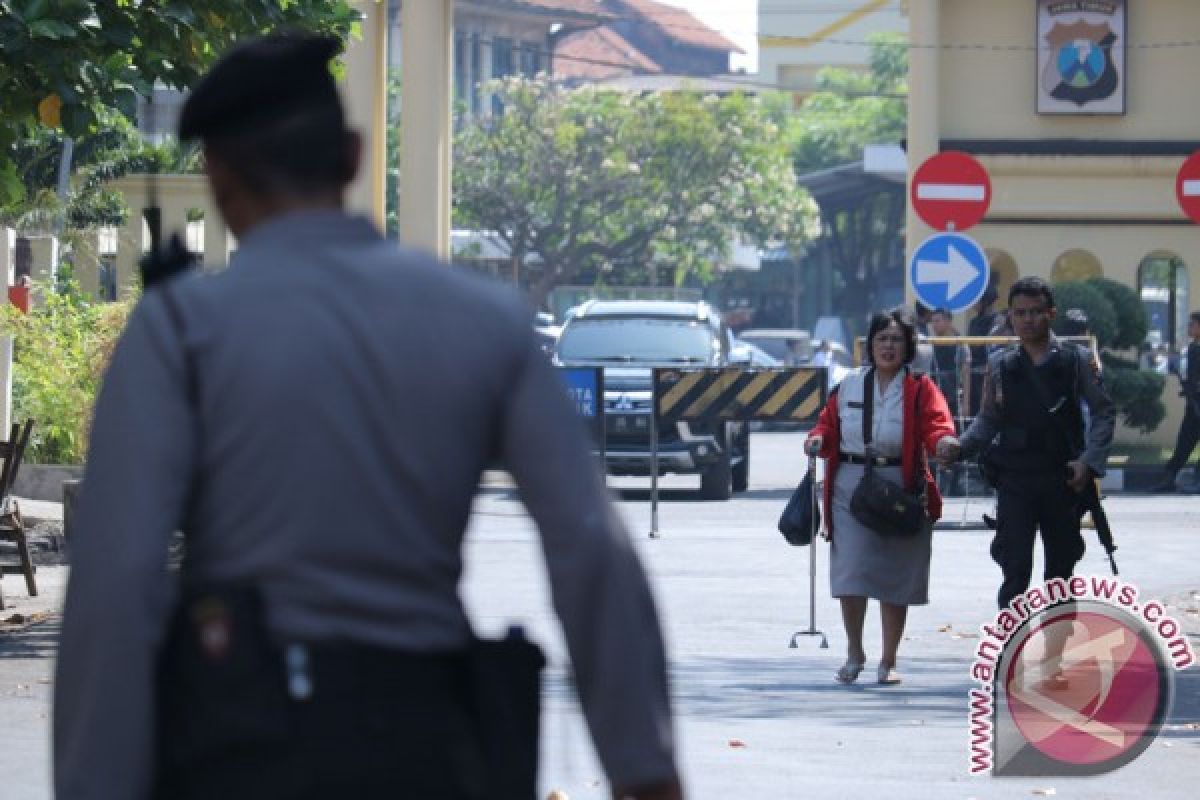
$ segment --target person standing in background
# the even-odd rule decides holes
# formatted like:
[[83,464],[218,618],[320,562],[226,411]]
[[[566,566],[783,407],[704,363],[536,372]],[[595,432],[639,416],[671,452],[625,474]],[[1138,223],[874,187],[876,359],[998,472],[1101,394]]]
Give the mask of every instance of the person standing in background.
[[1200,311],[1194,311],[1189,315],[1188,332],[1190,340],[1186,353],[1186,372],[1181,377],[1181,393],[1185,402],[1185,413],[1178,432],[1174,453],[1164,466],[1162,480],[1151,489],[1162,494],[1176,491],[1178,474],[1188,461],[1200,438]]

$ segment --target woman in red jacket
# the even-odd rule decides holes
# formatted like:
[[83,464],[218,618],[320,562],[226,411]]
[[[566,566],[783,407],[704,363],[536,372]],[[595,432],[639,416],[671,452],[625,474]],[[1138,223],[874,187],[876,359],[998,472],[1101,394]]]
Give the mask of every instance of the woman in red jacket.
[[[840,683],[854,683],[867,661],[862,639],[868,597],[880,602],[883,639],[877,674],[879,684],[896,684],[902,680],[896,669],[897,650],[904,631],[908,606],[927,604],[933,521],[941,516],[942,500],[925,460],[928,453],[947,460],[957,443],[954,424],[945,399],[929,376],[913,374],[909,366],[916,353],[917,338],[912,314],[904,308],[873,315],[868,332],[867,367],[851,372],[832,393],[805,445],[807,453],[827,459],[824,495],[826,534],[831,542],[830,578],[832,595],[839,598],[848,641],[847,660],[835,676]],[[928,523],[906,537],[884,536],[861,523],[850,511],[850,500],[863,475],[867,457],[864,444],[864,399],[866,390],[872,391],[871,438],[872,466],[878,475],[903,486],[907,492],[917,492],[923,481]]]

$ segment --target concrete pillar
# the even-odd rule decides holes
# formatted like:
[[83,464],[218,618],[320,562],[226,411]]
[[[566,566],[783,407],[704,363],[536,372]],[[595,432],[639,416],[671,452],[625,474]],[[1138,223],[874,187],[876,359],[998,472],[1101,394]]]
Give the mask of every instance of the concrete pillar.
[[[3,335],[0,338],[0,433],[0,437],[7,437],[11,424],[12,392],[12,368],[13,340],[11,336]],[[9,228],[0,226],[0,276],[5,277],[4,284],[5,288],[12,285],[14,280],[14,252],[16,232]],[[1,593],[0,595],[0,608],[4,607]],[[9,302],[7,295],[3,299],[4,304]]]
[[95,299],[100,297],[99,270],[100,245],[98,231],[91,230],[79,232],[75,237],[71,261],[74,268],[74,275],[82,293]]
[[117,300],[123,300],[129,292],[139,285],[140,280],[138,265],[143,254],[149,247],[149,234],[145,227],[141,206],[134,204],[130,198],[130,215],[125,225],[121,226],[118,235],[117,253],[115,261],[116,270],[115,281]]
[[[917,46],[909,49],[909,101],[907,143],[908,180],[925,160],[939,151],[940,133],[940,12],[941,0],[909,0],[910,41]],[[933,231],[918,218],[909,203],[906,221],[906,253],[905,268],[906,302],[911,305],[916,299],[909,284],[907,267],[915,250]]]
[[32,255],[31,278],[34,284],[52,284],[56,281],[59,256],[59,247],[58,238],[51,236],[29,237]]
[[363,153],[358,175],[347,194],[347,209],[371,216],[381,231],[385,227],[387,67],[387,3],[376,0],[355,0],[351,3],[362,15],[362,39],[350,41],[345,58],[346,75],[341,89],[350,127],[358,131],[363,139]]
[[203,266],[207,270],[221,270],[228,267],[230,243],[230,233],[214,204],[205,205]]
[[0,274],[4,279],[5,286],[10,286],[14,283],[15,254],[14,250],[15,246],[16,230],[0,225]]
[[451,181],[451,110],[453,91],[453,0],[410,0],[402,6],[402,74],[408,76],[402,87],[401,139],[402,144],[399,213],[400,238],[406,245],[426,249],[447,260],[450,255]]

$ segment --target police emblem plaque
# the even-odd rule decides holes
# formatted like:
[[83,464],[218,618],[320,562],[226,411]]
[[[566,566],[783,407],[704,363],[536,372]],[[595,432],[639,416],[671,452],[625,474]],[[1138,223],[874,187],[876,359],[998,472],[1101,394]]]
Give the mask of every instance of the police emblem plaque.
[[1047,114],[1125,114],[1126,57],[1126,0],[1038,0],[1037,77],[1037,112]]

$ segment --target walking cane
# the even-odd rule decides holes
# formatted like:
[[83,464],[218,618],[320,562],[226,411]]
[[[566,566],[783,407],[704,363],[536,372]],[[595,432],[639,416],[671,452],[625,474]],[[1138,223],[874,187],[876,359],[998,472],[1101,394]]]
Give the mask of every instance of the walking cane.
[[819,507],[816,476],[816,467],[817,459],[815,455],[810,455],[808,466],[810,473],[813,477],[811,502],[814,513],[810,515],[812,523],[811,537],[809,545],[809,625],[807,629],[799,631],[793,634],[789,647],[794,649],[798,647],[798,636],[821,636],[820,648],[828,649],[827,639],[824,633],[815,628],[815,592],[816,570],[816,551],[818,542],[819,525],[816,511]]

